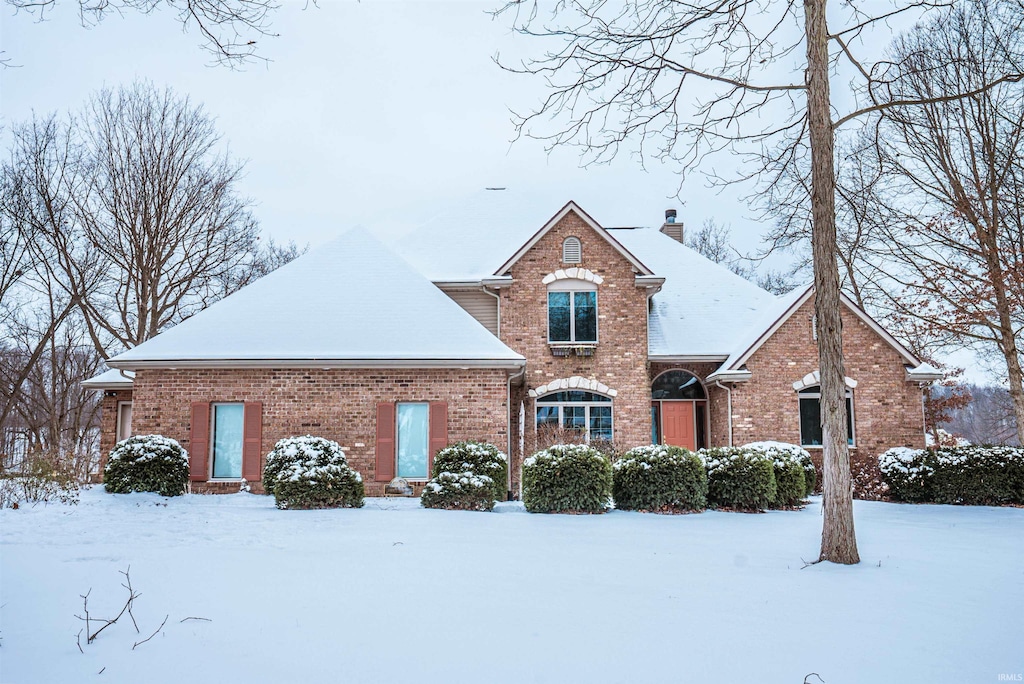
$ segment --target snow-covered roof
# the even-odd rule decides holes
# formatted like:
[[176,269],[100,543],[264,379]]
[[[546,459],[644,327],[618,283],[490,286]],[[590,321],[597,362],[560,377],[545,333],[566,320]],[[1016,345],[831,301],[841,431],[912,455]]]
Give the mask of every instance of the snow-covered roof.
[[525,363],[523,357],[506,346],[444,293],[363,229],[353,229],[334,241],[300,257],[152,339],[111,359],[108,364],[117,368],[157,367],[173,365],[265,365],[282,361],[311,366],[435,366],[519,367]]
[[649,321],[649,356],[654,357],[726,357],[736,346],[737,340],[764,308],[772,305],[776,299],[773,295],[654,228],[634,228],[630,229],[610,229],[611,234],[658,275],[665,278],[661,291],[654,295]]
[[80,383],[83,388],[94,390],[117,389],[131,389],[133,386],[133,373],[126,371],[129,377],[125,377],[119,369],[110,369],[102,373]]

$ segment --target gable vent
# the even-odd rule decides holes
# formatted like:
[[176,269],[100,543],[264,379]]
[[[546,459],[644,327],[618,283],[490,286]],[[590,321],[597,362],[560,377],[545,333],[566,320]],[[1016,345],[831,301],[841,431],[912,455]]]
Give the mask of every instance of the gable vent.
[[582,259],[582,252],[581,243],[579,239],[575,237],[568,237],[563,243],[563,250],[562,263],[581,263]]

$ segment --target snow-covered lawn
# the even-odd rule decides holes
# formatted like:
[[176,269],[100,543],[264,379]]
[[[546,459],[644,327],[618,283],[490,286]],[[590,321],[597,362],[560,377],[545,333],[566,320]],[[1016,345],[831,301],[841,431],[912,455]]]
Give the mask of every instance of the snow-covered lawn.
[[[820,523],[819,500],[802,511],[747,515],[732,513],[666,516],[619,512],[596,516],[529,515],[517,504],[500,504],[492,514],[422,510],[416,500],[369,499],[364,510],[278,511],[268,496],[203,496],[107,495],[95,487],[74,507],[51,505],[0,513],[0,682],[615,682],[800,682],[813,671],[829,684],[879,682],[997,682],[1024,673],[1024,509],[897,505],[857,501],[856,511],[862,563],[855,567],[802,564],[816,556]],[[127,615],[78,652],[82,594],[91,589],[90,612],[105,618],[120,609],[126,595],[119,572],[129,566],[138,597],[133,611],[142,634],[137,635]],[[162,633],[132,651],[132,644],[151,634],[168,614]]]

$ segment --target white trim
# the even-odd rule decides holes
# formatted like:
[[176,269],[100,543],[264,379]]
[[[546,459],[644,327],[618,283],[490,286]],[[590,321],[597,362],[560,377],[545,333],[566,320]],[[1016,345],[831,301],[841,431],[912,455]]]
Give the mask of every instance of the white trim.
[[559,222],[571,212],[575,213],[591,228],[602,237],[622,256],[636,269],[643,275],[652,276],[653,272],[631,253],[573,201],[570,201],[558,212],[519,249],[514,255],[495,271],[495,275],[502,276],[531,249]]
[[205,358],[203,359],[169,359],[129,361],[114,361],[110,366],[132,370],[152,368],[222,368],[226,369],[243,368],[320,368],[325,369],[342,368],[357,369],[372,368],[454,368],[459,369],[480,368],[517,369],[526,366],[526,359],[370,359],[227,359]]
[[706,378],[706,382],[717,384],[721,382],[739,383],[749,381],[752,377],[752,372],[748,370],[722,370],[720,369],[712,373]]
[[[756,341],[733,362],[728,370],[738,369],[814,294],[814,287],[811,283],[806,288],[805,292],[770,325],[768,329],[758,337]],[[840,301],[863,322],[885,341],[910,365],[915,367],[921,365],[921,361],[917,358],[872,318],[844,294],[840,292]]]
[[559,391],[578,390],[596,392],[614,399],[618,394],[617,390],[610,388],[606,385],[594,379],[590,379],[579,376],[570,377],[551,381],[534,389],[528,390],[528,395],[533,398]]
[[704,355],[648,355],[649,362],[680,364],[678,363],[701,363],[716,362],[720,363],[724,362],[728,359],[728,355],[716,354],[708,354]]

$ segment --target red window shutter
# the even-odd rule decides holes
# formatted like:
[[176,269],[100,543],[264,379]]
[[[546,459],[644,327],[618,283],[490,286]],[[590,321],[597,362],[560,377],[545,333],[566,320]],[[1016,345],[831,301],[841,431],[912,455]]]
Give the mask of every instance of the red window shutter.
[[375,462],[375,480],[379,482],[389,482],[394,478],[396,457],[395,436],[396,426],[395,405],[391,403],[378,403],[377,408]]
[[190,440],[189,447],[189,475],[191,481],[207,481],[209,477],[208,465],[210,430],[210,402],[196,402],[191,404]]
[[428,474],[432,474],[432,470],[434,457],[438,451],[448,446],[448,414],[446,402],[431,402],[429,405],[429,443]]
[[244,407],[244,419],[242,477],[246,480],[251,482],[260,481],[262,473],[262,402],[245,402]]

